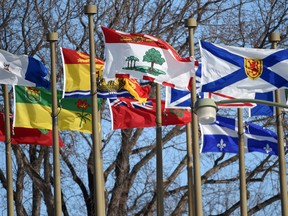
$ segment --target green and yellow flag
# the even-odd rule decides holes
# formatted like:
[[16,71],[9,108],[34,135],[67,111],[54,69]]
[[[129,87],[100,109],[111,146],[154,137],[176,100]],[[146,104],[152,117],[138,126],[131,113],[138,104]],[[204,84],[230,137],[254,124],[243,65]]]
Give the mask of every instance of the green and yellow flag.
[[[14,126],[17,127],[34,128],[45,129],[52,130],[52,96],[51,91],[44,88],[29,87],[19,86],[14,86],[14,99],[15,103],[14,122]],[[72,130],[82,132],[92,133],[92,107],[90,98],[65,98],[61,99],[62,95],[62,92],[58,91],[58,122],[59,130]],[[98,105],[100,100],[98,99]]]

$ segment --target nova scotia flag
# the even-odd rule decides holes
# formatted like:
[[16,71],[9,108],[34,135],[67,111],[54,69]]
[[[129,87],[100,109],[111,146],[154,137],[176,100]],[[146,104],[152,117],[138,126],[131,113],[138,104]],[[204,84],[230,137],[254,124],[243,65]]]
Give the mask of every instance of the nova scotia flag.
[[[213,152],[238,153],[238,137],[237,130],[238,132],[237,120],[220,116],[217,116],[216,120],[213,124],[201,125],[200,123],[201,133],[201,153]],[[244,122],[244,144],[245,152],[259,152],[274,155],[278,155],[278,146],[277,135],[272,131],[255,124],[247,122]]]
[[288,65],[288,49],[264,49],[246,48],[227,46],[222,46],[203,41],[200,41],[200,47],[202,68],[201,87],[201,92],[214,92],[227,87],[226,89],[229,90],[237,89],[241,91],[253,93],[258,92],[266,92],[273,91],[280,88],[288,87],[288,75],[287,71]]

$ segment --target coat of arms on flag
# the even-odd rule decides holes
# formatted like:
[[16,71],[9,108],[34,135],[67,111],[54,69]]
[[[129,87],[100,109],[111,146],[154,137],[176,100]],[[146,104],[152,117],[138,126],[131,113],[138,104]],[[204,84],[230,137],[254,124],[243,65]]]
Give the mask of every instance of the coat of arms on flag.
[[190,78],[195,74],[195,63],[194,59],[189,57],[185,58],[180,57],[178,53],[166,42],[150,35],[142,34],[127,33],[111,29],[101,26],[105,41],[105,54],[106,58],[104,66],[103,75],[104,79],[113,80],[117,77],[132,77],[138,79],[143,79],[153,81],[160,84],[173,87],[179,89],[188,89]]

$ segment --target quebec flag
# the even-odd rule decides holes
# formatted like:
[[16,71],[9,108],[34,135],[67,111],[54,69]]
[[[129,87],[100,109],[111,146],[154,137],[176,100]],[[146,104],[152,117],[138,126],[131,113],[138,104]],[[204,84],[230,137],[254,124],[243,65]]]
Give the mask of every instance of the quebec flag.
[[[237,120],[220,116],[217,116],[215,122],[211,124],[204,125],[200,124],[201,134],[201,152],[204,153],[209,152],[213,152],[238,153],[238,125]],[[277,135],[272,131],[255,124],[247,122],[244,122],[244,144],[245,152],[259,152],[274,155],[278,155],[278,146]]]
[[201,92],[214,92],[224,88],[228,91],[237,89],[243,92],[247,92],[251,93],[260,92],[258,93],[273,91],[280,88],[288,87],[288,75],[287,71],[288,65],[288,49],[264,49],[246,48],[227,46],[222,46],[204,41],[200,41],[200,47],[202,68],[201,87]]
[[24,55],[18,56],[4,50],[0,50],[0,83],[3,84],[17,85],[28,86],[35,86],[49,88],[50,86],[50,82],[44,78],[48,73],[47,69],[41,62],[34,58]]

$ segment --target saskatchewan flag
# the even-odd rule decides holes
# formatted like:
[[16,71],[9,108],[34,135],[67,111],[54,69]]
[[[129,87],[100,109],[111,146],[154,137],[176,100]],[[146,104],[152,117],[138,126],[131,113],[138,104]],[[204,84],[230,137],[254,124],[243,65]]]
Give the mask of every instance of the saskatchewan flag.
[[[18,86],[14,86],[14,105],[15,109],[14,114],[14,127],[34,128],[45,129],[52,130],[52,96],[51,91],[43,88],[30,87]],[[90,98],[65,98],[61,99],[62,95],[62,92],[58,91],[58,124],[59,130],[72,130],[82,132],[92,133],[92,107]],[[99,98],[98,103],[99,105],[100,100]]]

